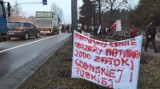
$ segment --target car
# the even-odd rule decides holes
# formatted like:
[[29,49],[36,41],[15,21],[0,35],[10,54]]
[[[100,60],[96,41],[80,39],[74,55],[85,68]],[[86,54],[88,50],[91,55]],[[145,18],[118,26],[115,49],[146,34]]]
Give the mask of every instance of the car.
[[37,38],[41,37],[40,36],[40,32],[37,27],[34,27],[36,26],[29,22],[8,22],[7,26],[8,24],[8,34],[7,32],[8,38],[9,40],[14,37],[22,38],[26,40],[30,38],[28,37],[35,36]]

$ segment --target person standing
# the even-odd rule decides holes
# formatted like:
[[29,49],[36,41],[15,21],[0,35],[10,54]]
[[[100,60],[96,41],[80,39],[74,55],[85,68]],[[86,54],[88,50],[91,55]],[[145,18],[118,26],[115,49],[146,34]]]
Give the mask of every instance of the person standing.
[[130,37],[133,38],[137,35],[137,30],[135,26],[133,24],[130,30]]
[[68,33],[69,33],[69,25],[66,25],[66,28],[65,28]]
[[146,28],[146,40],[145,49],[143,50],[147,51],[148,45],[151,40],[154,50],[155,53],[159,52],[156,47],[156,43],[155,39],[156,33],[156,27],[154,23],[149,23],[149,24]]

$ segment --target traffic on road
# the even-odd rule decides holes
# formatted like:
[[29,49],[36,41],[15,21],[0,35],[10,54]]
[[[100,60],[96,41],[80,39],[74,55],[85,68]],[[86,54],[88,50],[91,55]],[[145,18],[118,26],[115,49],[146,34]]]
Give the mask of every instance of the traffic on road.
[[[72,34],[68,33],[59,33],[61,34],[51,36],[49,35],[39,37],[41,38],[35,39],[34,38],[34,37],[29,38],[28,40],[24,40],[19,38],[13,38],[7,42],[1,43],[0,50],[0,85],[2,89],[6,89],[4,88],[10,86],[14,87],[21,82],[17,80],[13,81],[15,82],[10,82],[10,79],[14,79],[17,76],[19,76],[15,73],[19,73],[18,71],[22,69],[27,67],[27,68],[26,70],[22,70],[21,72],[24,77],[20,77],[22,78],[19,80],[24,80],[31,72],[31,70],[37,68],[42,63],[51,55],[58,50],[59,47],[61,47],[61,43],[64,43],[64,39],[65,40]],[[23,73],[27,73],[28,75],[23,74]],[[16,76],[12,76],[14,73],[15,75]],[[30,63],[32,64],[34,65],[30,65]],[[28,67],[29,67],[31,68],[28,69]],[[27,71],[28,70],[28,73]]]
[[26,22],[8,22],[7,26],[8,24],[8,34],[7,32],[8,36],[8,40],[9,40],[14,37],[19,37],[26,40],[30,38],[28,37],[35,36],[37,38],[41,37],[40,36],[40,32],[37,27],[35,27],[32,23]]

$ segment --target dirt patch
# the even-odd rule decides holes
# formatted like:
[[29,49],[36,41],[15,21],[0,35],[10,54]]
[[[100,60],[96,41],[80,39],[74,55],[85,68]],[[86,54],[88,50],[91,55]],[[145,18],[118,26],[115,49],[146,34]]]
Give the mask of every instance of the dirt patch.
[[142,52],[141,57],[140,63],[142,64],[146,64],[151,61],[152,61],[153,57],[146,54],[147,53],[143,53]]
[[[22,84],[16,89],[109,89],[84,80],[80,79],[72,79],[71,76],[72,55],[72,42],[70,37],[70,40],[61,48],[50,58],[31,76]],[[138,89],[160,89],[160,58],[154,57],[150,55],[146,55],[145,53],[142,53],[141,60],[139,75],[138,84]]]

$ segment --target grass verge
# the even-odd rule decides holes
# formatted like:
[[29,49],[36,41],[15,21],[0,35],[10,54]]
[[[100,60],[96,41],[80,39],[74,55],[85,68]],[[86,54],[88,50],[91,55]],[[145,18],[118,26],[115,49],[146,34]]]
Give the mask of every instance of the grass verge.
[[[71,37],[63,47],[62,47],[50,58],[31,76],[23,83],[16,89],[109,89],[87,81],[86,80],[78,79],[72,79],[71,76],[72,57],[72,44]],[[144,53],[142,53],[141,60],[139,75],[138,84],[138,89],[160,89],[160,58],[151,56]]]

